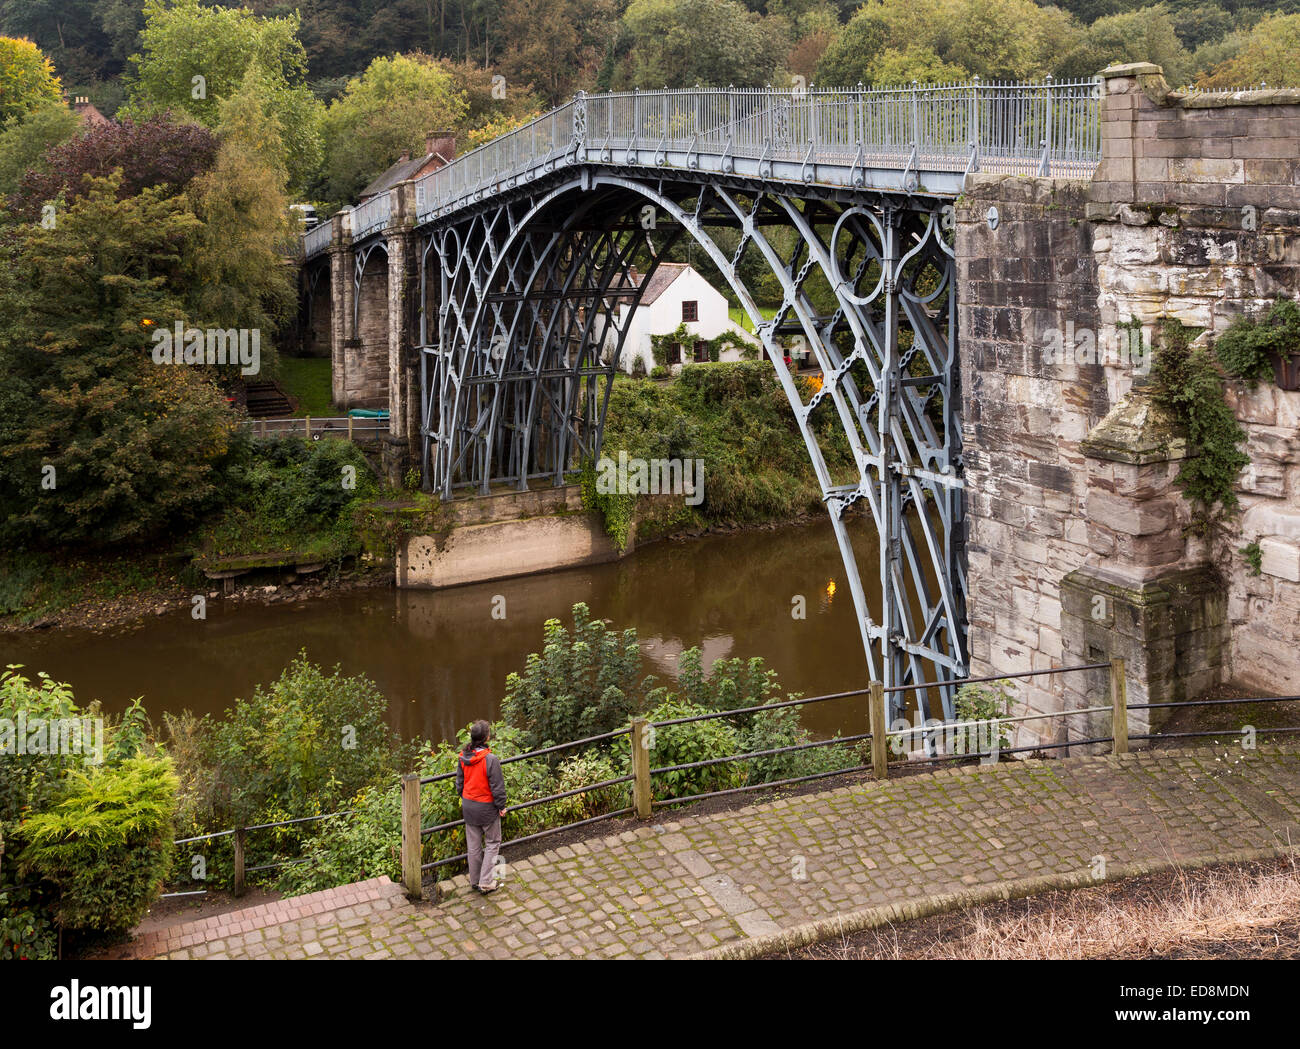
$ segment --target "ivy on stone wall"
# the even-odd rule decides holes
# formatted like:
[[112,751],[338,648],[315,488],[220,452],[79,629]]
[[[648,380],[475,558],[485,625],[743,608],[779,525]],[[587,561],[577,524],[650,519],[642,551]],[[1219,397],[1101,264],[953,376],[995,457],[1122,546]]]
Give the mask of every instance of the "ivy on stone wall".
[[1300,353],[1300,304],[1280,296],[1265,316],[1257,321],[1242,316],[1215,340],[1214,347],[1218,360],[1229,375],[1247,382],[1252,386],[1273,376],[1273,358],[1278,357],[1286,359]]
[[1184,428],[1189,452],[1176,479],[1193,508],[1192,531],[1206,536],[1222,518],[1235,512],[1239,504],[1233,487],[1240,472],[1250,461],[1240,448],[1247,438],[1225,396],[1223,377],[1209,348],[1191,345],[1196,332],[1169,318],[1162,323],[1160,344],[1155,351],[1151,376],[1153,403]]

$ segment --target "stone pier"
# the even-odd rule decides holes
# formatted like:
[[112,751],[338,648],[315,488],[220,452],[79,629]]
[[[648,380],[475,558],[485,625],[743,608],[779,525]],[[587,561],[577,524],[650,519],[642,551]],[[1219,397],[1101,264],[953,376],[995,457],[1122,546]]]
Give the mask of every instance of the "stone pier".
[[[1150,358],[1164,319],[1180,321],[1204,343],[1245,313],[1257,317],[1280,294],[1300,299],[1300,91],[1258,91],[1223,97],[1171,93],[1158,67],[1136,63],[1103,72],[1102,161],[1090,182],[973,175],[957,207],[958,294],[968,492],[971,649],[975,674],[1011,672],[1126,657],[1131,703],[1185,700],[1228,678],[1262,689],[1295,692],[1300,679],[1300,392],[1228,382],[1228,397],[1248,438],[1250,465],[1236,481],[1242,508],[1208,543],[1190,529],[1191,509],[1174,479],[1189,452],[1177,421],[1160,418],[1149,396]],[[1094,704],[1105,688],[1105,672],[1039,680],[1019,692],[1032,712],[1059,712]],[[1024,728],[1019,743],[1083,738],[1102,724],[1082,718]],[[1253,541],[1268,554],[1257,577],[1239,550]]]

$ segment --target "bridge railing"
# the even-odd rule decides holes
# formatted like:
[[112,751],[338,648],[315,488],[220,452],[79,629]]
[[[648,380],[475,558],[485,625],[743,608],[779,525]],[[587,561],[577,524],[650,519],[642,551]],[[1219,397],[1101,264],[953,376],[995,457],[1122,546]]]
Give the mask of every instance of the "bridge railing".
[[301,437],[312,440],[328,437],[351,440],[378,439],[389,432],[390,424],[387,418],[364,417],[348,415],[340,417],[313,417],[309,416],[256,419],[246,420],[244,424],[257,437]]
[[[1100,80],[1051,81],[1037,83],[982,82],[878,88],[796,90],[707,88],[584,94],[474,150],[416,181],[416,207],[419,220],[563,163],[612,161],[646,166],[711,167],[724,172],[735,157],[828,167],[964,173],[970,171],[1088,177],[1100,158]],[[390,194],[381,194],[354,209],[353,238],[360,239],[382,228],[392,215]],[[306,233],[305,254],[317,254],[328,245],[327,225]]]
[[[621,740],[630,749],[629,773],[511,805],[506,812],[517,812],[587,795],[603,797],[609,810],[581,819],[547,824],[539,830],[502,842],[502,848],[533,841],[576,827],[631,815],[647,820],[655,810],[713,798],[804,783],[871,770],[875,779],[887,779],[891,767],[1039,752],[1112,742],[1117,753],[1128,750],[1126,671],[1123,660],[918,685],[885,686],[875,681],[866,688],[653,722],[634,717],[626,728],[500,759],[503,766]],[[891,730],[886,719],[886,695],[927,690],[942,684],[968,685],[1100,670],[1109,670],[1109,695],[1105,704],[1067,711],[980,720],[928,721],[923,726]],[[654,734],[670,727],[772,712],[868,695],[867,720],[872,731],[653,768],[650,763]],[[730,764],[746,764],[796,752],[842,746],[846,763],[827,770],[772,780],[762,779],[735,787],[676,795],[655,796],[654,782],[681,773]],[[461,852],[424,862],[425,843],[432,835],[463,832],[464,819],[454,819],[426,827],[422,825],[422,788],[440,784],[446,789],[456,774],[451,772],[425,777],[412,773],[402,778],[402,876],[409,895],[421,896],[424,873],[465,862],[468,854]],[[1111,713],[1112,734],[1023,747],[982,746],[988,739],[999,740],[1002,728],[1019,723]],[[891,739],[897,756],[907,739],[920,737],[927,757],[890,762]]]
[[303,236],[303,251],[308,258],[327,250],[332,240],[333,228],[331,221],[326,221],[305,232]]
[[386,226],[392,214],[392,200],[390,192],[382,192],[354,208],[352,219],[352,232],[354,239],[360,240],[373,232]]
[[457,158],[451,163],[417,180],[415,184],[417,215],[422,220],[436,210],[464,200],[506,179],[514,177],[529,169],[547,165],[573,150],[575,142],[573,117],[574,103],[569,102]]

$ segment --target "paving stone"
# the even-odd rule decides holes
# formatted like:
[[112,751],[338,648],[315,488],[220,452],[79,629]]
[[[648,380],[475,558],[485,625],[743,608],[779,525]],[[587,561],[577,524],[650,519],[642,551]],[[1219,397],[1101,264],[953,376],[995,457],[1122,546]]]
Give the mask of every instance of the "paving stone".
[[[411,902],[385,877],[193,922],[146,936],[106,953],[118,957],[221,958],[274,957],[673,957],[866,907],[903,907],[925,896],[1026,877],[1086,872],[1099,854],[1112,864],[1212,856],[1300,841],[1300,747],[1272,744],[1227,760],[1211,750],[1085,757],[936,770],[928,774],[763,802],[712,815],[686,816],[551,850],[510,864],[510,879],[488,900],[469,893],[463,875],[446,883],[441,904]],[[805,876],[796,879],[793,857],[803,857]]]

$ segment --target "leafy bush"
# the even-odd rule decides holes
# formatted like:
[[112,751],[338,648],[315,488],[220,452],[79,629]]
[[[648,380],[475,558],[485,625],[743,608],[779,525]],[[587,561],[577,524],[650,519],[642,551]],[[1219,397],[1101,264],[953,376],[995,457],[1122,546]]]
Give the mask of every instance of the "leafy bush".
[[[715,660],[707,674],[703,671],[701,650],[694,647],[683,652],[678,659],[677,692],[684,701],[711,710],[733,710],[760,705],[780,697],[776,671],[769,670],[762,658]],[[750,725],[756,714],[739,714],[731,723],[743,727]]]
[[1279,298],[1264,317],[1257,322],[1244,317],[1235,321],[1230,328],[1215,340],[1214,349],[1218,359],[1229,375],[1243,380],[1252,385],[1273,376],[1272,355],[1287,357],[1300,351],[1300,307],[1292,300]]
[[[740,733],[722,717],[705,721],[659,727],[654,731],[650,755],[651,768],[684,764],[742,753]],[[730,788],[744,784],[744,767],[742,763],[721,763],[700,768],[679,770],[657,774],[652,778],[656,798],[676,798]],[[655,722],[702,715],[711,711],[671,695],[661,688],[654,697],[658,704],[647,715],[648,720]],[[614,750],[626,767],[630,767],[629,741],[626,735],[614,740]]]
[[[826,746],[752,759],[744,763],[748,771],[748,783],[761,783],[831,772],[864,763],[860,755],[860,748],[850,744],[831,744]],[[741,748],[747,753],[813,743],[811,732],[801,726],[797,709],[788,707],[752,714],[749,727],[741,733]]]
[[1194,506],[1194,528],[1204,535],[1223,514],[1233,512],[1239,504],[1233,488],[1240,471],[1250,460],[1239,447],[1247,438],[1225,398],[1222,379],[1207,349],[1191,346],[1190,333],[1177,322],[1167,321],[1162,330],[1163,338],[1155,354],[1153,372],[1153,401],[1185,430],[1190,455],[1182,463],[1176,479]]
[[344,676],[337,665],[329,674],[300,654],[270,687],[257,687],[249,699],[238,699],[222,721],[204,718],[205,758],[214,771],[218,789],[211,818],[223,826],[255,822],[254,815],[268,814],[272,806],[293,817],[336,811],[363,787],[385,778],[397,779],[403,749],[387,723],[387,699],[366,676]]
[[[43,810],[62,793],[64,775],[87,764],[86,755],[15,753],[0,757],[0,832],[7,832],[29,812]],[[19,673],[20,667],[10,667],[0,673],[0,717],[16,725],[21,712],[28,723],[84,716],[75,701],[70,686],[55,681],[41,672],[34,681]]]
[[306,862],[283,867],[275,887],[285,895],[298,895],[385,875],[397,882],[401,877],[401,791],[390,784],[365,788],[347,804],[352,814],[314,824],[313,836],[304,843],[301,856]]
[[219,555],[246,552],[312,552],[328,559],[354,552],[360,545],[356,516],[359,508],[378,493],[378,484],[364,454],[351,442],[336,440],[259,439],[241,435],[232,448],[231,464],[223,479],[223,516],[203,534],[204,549]]
[[0,889],[0,960],[52,960],[57,954],[57,930],[52,923],[49,912],[29,889],[15,888]]
[[[1009,716],[1014,698],[1009,680],[1003,679],[986,684],[967,684],[960,687],[955,698],[955,713],[957,721],[991,721]],[[1006,728],[998,724],[998,749],[1008,749],[1011,745]],[[978,726],[974,731],[977,739],[986,739],[992,726]]]
[[24,845],[18,860],[24,877],[36,877],[56,886],[55,921],[64,928],[105,931],[124,931],[139,922],[160,893],[167,870],[177,781],[168,758],[137,756],[114,766],[106,765],[89,772],[71,771],[67,793],[49,809],[30,815],[18,833]]
[[528,655],[523,674],[511,673],[507,678],[502,710],[503,719],[520,731],[525,751],[612,731],[625,723],[641,707],[647,682],[640,679],[642,657],[635,630],[610,631],[602,621],[591,619],[586,604],[574,604],[572,633],[557,618],[545,622],[543,652]]
[[606,533],[613,541],[620,551],[625,550],[630,539],[637,501],[636,495],[615,492],[603,493],[598,490],[595,465],[589,460],[583,463],[579,481],[583,508],[588,511],[601,513]]
[[[823,510],[821,492],[791,407],[769,361],[745,361],[684,368],[678,380],[668,384],[626,382],[613,385],[602,453],[614,458],[620,450],[637,459],[703,459],[705,467],[702,504],[688,508],[691,518],[682,526],[739,525],[790,519]],[[847,480],[858,475],[846,440],[828,400],[813,413],[813,429],[834,480]]]

